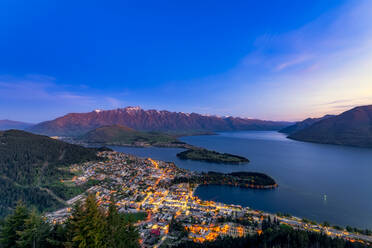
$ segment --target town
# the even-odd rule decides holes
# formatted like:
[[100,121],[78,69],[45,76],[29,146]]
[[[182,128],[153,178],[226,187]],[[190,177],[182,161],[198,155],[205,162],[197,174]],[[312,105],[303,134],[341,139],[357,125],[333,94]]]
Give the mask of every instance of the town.
[[250,234],[261,234],[263,221],[270,219],[292,227],[292,228],[317,232],[322,232],[330,236],[343,238],[353,242],[360,242],[366,244],[372,243],[372,236],[361,235],[331,228],[318,224],[310,224],[300,218],[267,213],[236,205],[230,205],[209,201],[204,201],[193,195],[198,185],[192,181],[179,183],[175,178],[193,178],[196,173],[178,167],[173,163],[140,158],[127,154],[110,151],[98,152],[103,161],[70,165],[70,171],[79,171],[80,175],[73,178],[68,182],[77,185],[84,184],[91,180],[97,180],[97,184],[88,189],[86,193],[77,196],[67,201],[68,207],[45,215],[51,223],[63,223],[70,214],[72,206],[85,198],[87,193],[95,194],[101,207],[109,207],[111,199],[115,199],[116,205],[121,213],[142,213],[146,217],[136,223],[140,234],[142,247],[157,247],[174,245],[186,240],[197,242],[213,241],[222,236],[241,237]]

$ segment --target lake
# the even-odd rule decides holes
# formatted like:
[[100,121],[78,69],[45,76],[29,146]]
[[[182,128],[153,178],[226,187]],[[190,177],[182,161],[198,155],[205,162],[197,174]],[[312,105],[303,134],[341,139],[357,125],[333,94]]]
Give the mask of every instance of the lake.
[[182,137],[181,140],[193,145],[203,147],[221,152],[225,152],[247,157],[251,162],[245,165],[226,165],[193,161],[188,161],[177,159],[176,154],[184,149],[168,148],[147,148],[113,147],[115,150],[136,155],[142,157],[151,157],[155,159],[175,162],[177,166],[191,170],[228,172],[237,171],[253,171],[266,173],[274,178],[280,186],[275,190],[260,190],[237,188],[226,186],[202,186],[197,189],[195,194],[202,199],[242,205],[272,213],[281,212],[322,222],[327,221],[332,224],[372,229],[372,149],[367,149],[301,142],[288,139],[281,133],[269,131],[247,131],[245,132],[228,132],[211,135]]

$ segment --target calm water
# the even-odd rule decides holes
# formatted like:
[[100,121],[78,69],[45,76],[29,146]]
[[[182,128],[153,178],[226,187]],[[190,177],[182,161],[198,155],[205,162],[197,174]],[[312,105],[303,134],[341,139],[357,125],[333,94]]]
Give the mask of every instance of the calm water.
[[113,147],[116,150],[144,157],[152,157],[156,159],[174,162],[180,167],[192,170],[229,172],[234,171],[256,171],[266,173],[274,178],[279,184],[279,189],[265,191],[259,190],[236,188],[225,186],[205,186],[197,188],[196,195],[203,199],[236,204],[270,212],[285,212],[298,216],[321,221],[327,220],[333,224],[354,226],[362,228],[372,228],[372,150],[348,147],[307,143],[289,140],[282,134],[275,132],[262,132],[251,131],[247,132],[240,132],[220,133],[219,135],[183,137],[182,140],[191,144],[215,150],[244,156],[252,161],[246,165],[227,165],[190,161],[179,160],[175,155],[183,149],[161,148],[141,148]]

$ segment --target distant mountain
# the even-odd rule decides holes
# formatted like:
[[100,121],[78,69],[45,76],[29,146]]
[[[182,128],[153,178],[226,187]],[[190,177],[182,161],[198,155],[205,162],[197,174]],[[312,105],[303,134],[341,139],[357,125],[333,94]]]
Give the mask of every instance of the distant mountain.
[[292,134],[288,137],[297,140],[320,143],[343,145],[362,147],[372,147],[372,105],[364,106],[354,108],[339,115],[319,121],[308,127]]
[[152,131],[173,132],[177,133],[184,132],[226,131],[243,130],[278,130],[292,123],[282,122],[267,121],[252,119],[229,117],[208,116],[194,113],[189,114],[187,113],[163,111],[151,110],[144,110],[138,107],[127,107],[119,109],[103,111],[97,110],[87,113],[71,113],[57,119],[40,123],[28,129],[31,132],[53,136],[78,136],[96,128],[104,126],[117,125],[121,125],[141,131]]
[[52,139],[46,136],[37,135],[18,130],[11,130],[7,131],[0,131],[0,217],[6,214],[15,205],[18,200],[22,200],[29,205],[34,205],[40,210],[49,209],[62,206],[64,201],[59,198],[72,191],[76,193],[76,190],[66,186],[60,182],[60,179],[73,176],[72,172],[66,170],[66,166],[75,163],[99,159],[96,155],[97,149],[89,149],[81,146],[69,144],[58,140]]
[[5,130],[14,129],[23,130],[32,126],[33,124],[23,122],[8,120],[0,120],[0,130]]
[[185,143],[178,141],[176,137],[165,133],[153,132],[143,132],[134,130],[134,129],[119,125],[115,125],[111,126],[106,126],[97,128],[88,132],[77,139],[86,143],[96,143],[104,145],[117,145],[140,146],[180,146],[185,145]]
[[308,127],[321,120],[323,120],[335,116],[333,115],[325,115],[325,116],[318,118],[308,118],[300,122],[295,123],[295,124],[284,128],[279,131],[279,132],[283,133],[290,134],[297,132]]

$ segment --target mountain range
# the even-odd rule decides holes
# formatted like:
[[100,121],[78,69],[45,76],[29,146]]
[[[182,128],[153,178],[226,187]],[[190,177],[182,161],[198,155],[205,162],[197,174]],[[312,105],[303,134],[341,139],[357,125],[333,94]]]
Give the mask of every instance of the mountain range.
[[[288,134],[288,138],[303,141],[321,143],[366,147],[372,147],[372,105],[356,107],[339,115],[326,115],[320,118],[309,118],[297,123],[283,122],[268,121],[236,117],[224,117],[204,115],[193,113],[188,113],[152,110],[145,110],[138,107],[129,107],[112,110],[96,110],[86,113],[71,113],[53,120],[44,122],[34,125],[6,120],[0,121],[0,129],[7,129],[11,128],[22,129],[38,134],[42,134],[50,136],[81,137],[91,131],[96,130],[88,136],[85,136],[86,140],[93,140],[94,135],[98,137],[103,133],[107,137],[112,136],[119,131],[124,134],[125,140],[141,137],[139,138],[143,140],[148,139],[141,132],[160,132],[175,135],[182,135],[221,131],[266,130],[280,130],[280,132]],[[150,140],[157,140],[160,136],[154,137]],[[103,127],[107,128],[99,129]]]
[[326,118],[322,118],[311,125],[307,127],[291,133],[288,137],[292,139],[303,141],[319,143],[365,147],[372,147],[372,105],[356,107],[339,115]]
[[171,112],[169,111],[145,110],[138,107],[127,107],[113,110],[97,110],[86,113],[71,113],[53,120],[40,123],[29,128],[27,130],[34,133],[43,134],[51,136],[79,136],[87,132],[102,126],[119,125],[125,126],[140,131],[156,131],[172,133],[186,133],[190,132],[195,133],[199,132],[218,131],[253,130],[278,130],[292,123],[286,122],[280,122],[234,117],[226,117],[210,116],[193,113]]
[[8,120],[0,120],[0,130],[5,130],[14,129],[23,130],[32,126],[33,124],[23,122]]

